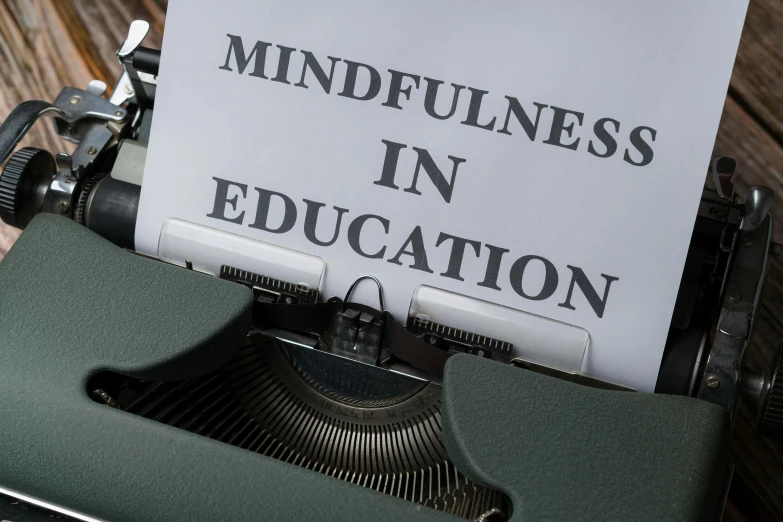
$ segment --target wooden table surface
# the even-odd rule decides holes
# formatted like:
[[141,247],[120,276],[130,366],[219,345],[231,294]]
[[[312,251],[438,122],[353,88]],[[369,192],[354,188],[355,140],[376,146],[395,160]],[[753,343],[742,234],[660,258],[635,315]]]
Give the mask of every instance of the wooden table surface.
[[[149,21],[153,28],[145,45],[159,47],[163,28],[167,0],[0,0],[0,121],[20,102],[29,99],[53,100],[63,86],[70,85],[85,88],[91,79],[102,79],[110,85],[119,77],[121,69],[114,55],[125,36],[130,22],[138,18]],[[738,174],[735,178],[741,195],[750,185],[761,184],[771,187],[779,197],[783,196],[783,32],[783,2],[779,0],[751,0],[750,6],[715,146],[715,155],[733,156],[738,162]],[[736,472],[724,517],[725,521],[766,521],[783,520],[783,444],[760,438],[754,434],[754,413],[747,407],[741,407],[732,440]],[[756,327],[754,338],[746,363],[766,367],[776,346],[783,338],[783,261],[774,258]],[[47,148],[52,151],[68,150],[48,125],[38,125],[22,145]],[[4,227],[0,232],[0,256],[16,233]],[[775,213],[777,223],[783,222],[783,204],[778,204]],[[783,243],[783,226],[775,230],[775,240]]]

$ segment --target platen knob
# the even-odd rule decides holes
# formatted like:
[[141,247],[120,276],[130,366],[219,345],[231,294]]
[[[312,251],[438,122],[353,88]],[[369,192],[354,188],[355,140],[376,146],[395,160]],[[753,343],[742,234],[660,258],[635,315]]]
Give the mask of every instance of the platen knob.
[[759,407],[758,428],[759,434],[769,437],[778,439],[783,437],[783,346],[779,346],[775,353],[771,364],[766,376],[765,388],[760,398]]
[[54,158],[49,152],[34,148],[23,148],[13,154],[7,163],[0,177],[0,217],[6,224],[19,228],[25,228],[36,214],[41,212],[45,195],[49,185],[57,173],[57,168]]

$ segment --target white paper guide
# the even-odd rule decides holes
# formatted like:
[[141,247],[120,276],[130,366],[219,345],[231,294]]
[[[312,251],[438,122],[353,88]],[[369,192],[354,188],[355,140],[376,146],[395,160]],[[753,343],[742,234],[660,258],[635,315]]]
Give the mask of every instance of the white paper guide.
[[[276,0],[170,0],[151,137],[136,232],[136,249],[156,255],[163,221],[173,217],[320,256],[326,263],[322,294],[342,296],[358,276],[371,273],[383,283],[387,308],[404,323],[415,287],[424,284],[579,326],[592,336],[582,372],[650,392],[654,387],[698,205],[743,24],[747,0],[660,0],[653,2],[554,0],[479,2],[441,0],[400,0],[396,2]],[[368,284],[358,299],[376,306],[377,291]]]

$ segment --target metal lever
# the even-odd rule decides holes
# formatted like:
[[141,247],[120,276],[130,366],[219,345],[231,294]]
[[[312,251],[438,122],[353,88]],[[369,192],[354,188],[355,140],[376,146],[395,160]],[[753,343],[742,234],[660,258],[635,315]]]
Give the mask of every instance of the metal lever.
[[58,170],[47,191],[44,199],[43,208],[44,212],[71,217],[74,209],[76,189],[83,176],[83,169],[78,167],[74,169],[72,158],[69,154],[61,153],[56,155],[56,162]]
[[107,85],[105,82],[96,79],[89,82],[88,86],[87,91],[98,96],[103,96],[107,89]]
[[712,175],[716,191],[721,198],[731,202],[731,197],[734,192],[734,187],[731,179],[736,169],[736,162],[733,158],[727,157],[718,157],[714,159],[712,166]]
[[127,109],[116,106],[96,93],[101,87],[95,82],[91,82],[91,90],[83,90],[72,87],[64,87],[53,103],[61,111],[55,121],[57,133],[63,138],[76,143],[81,143],[97,121],[102,121],[120,124],[126,120],[128,115]]
[[125,41],[121,47],[117,52],[118,61],[122,64],[126,57],[130,56],[141,44],[146,37],[150,29],[150,25],[148,22],[141,20],[136,20],[131,23],[127,39]]
[[753,186],[748,189],[745,204],[745,213],[740,224],[740,230],[744,232],[749,232],[754,230],[759,227],[771,210],[774,200],[774,193],[770,188],[762,186]]
[[[132,97],[135,97],[136,104],[143,110],[151,108],[154,95],[155,82],[154,77],[148,74],[142,79],[143,73],[134,64],[137,52],[141,54],[142,48],[139,48],[149,32],[150,24],[142,20],[135,20],[131,24],[127,38],[117,53],[117,59],[124,67],[125,71],[115,92],[110,101],[116,105],[120,105]],[[145,83],[153,84],[147,89]]]
[[45,114],[52,112],[58,115],[62,115],[62,111],[58,108],[50,103],[38,100],[24,102],[14,109],[0,126],[0,166],[6,161],[15,148],[24,137],[39,118]]

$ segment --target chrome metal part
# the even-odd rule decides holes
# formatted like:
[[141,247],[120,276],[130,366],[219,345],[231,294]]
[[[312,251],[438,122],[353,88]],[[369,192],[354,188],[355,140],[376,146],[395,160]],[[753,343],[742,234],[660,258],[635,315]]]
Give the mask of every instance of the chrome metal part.
[[732,181],[732,177],[736,168],[736,162],[733,158],[727,157],[718,157],[713,160],[712,167],[712,174],[713,180],[717,194],[723,199],[727,201],[731,201],[734,193],[734,187]]
[[122,106],[124,103],[134,99],[135,93],[134,89],[127,71],[124,70],[109,99],[111,103],[118,106]]
[[[49,512],[53,512],[59,515],[57,518],[53,517],[49,513],[49,517],[55,520],[62,517],[67,517],[67,520],[76,520],[84,522],[102,522],[101,519],[94,518],[72,510],[37,498],[29,495],[23,494],[13,490],[0,486],[0,494],[27,504],[35,506]],[[12,522],[10,521],[1,521],[4,522]]]
[[88,85],[87,90],[92,93],[98,96],[102,96],[106,91],[108,87],[106,83],[100,80],[92,80]]
[[478,517],[475,522],[494,522],[499,521],[506,520],[507,514],[497,508],[492,508]]
[[125,108],[119,107],[92,92],[71,87],[66,87],[60,93],[53,104],[62,111],[55,121],[58,134],[65,139],[79,144],[95,124],[104,122],[113,123],[121,123],[127,119],[128,113]]
[[143,83],[149,87],[156,87],[158,83],[157,76],[147,73],[140,71],[138,73],[140,79]]
[[95,161],[110,143],[114,137],[113,132],[103,125],[93,125],[87,133],[73,154],[73,164],[76,168],[80,167],[85,169],[89,169]]
[[708,348],[708,332],[704,330],[701,336],[699,345],[693,365],[690,382],[687,391],[687,396],[693,396],[696,392],[696,388],[699,383],[699,370],[701,367],[701,361],[705,354]]
[[104,390],[100,388],[97,389],[92,392],[95,396],[99,398],[109,406],[113,407],[117,407],[117,404],[113,397]]
[[724,297],[713,344],[706,363],[702,380],[697,393],[697,397],[721,406],[732,415],[740,387],[741,362],[750,337],[754,312],[758,303],[768,261],[771,238],[771,218],[768,214],[762,224],[753,230],[742,233],[742,243],[751,245],[736,250],[728,280],[725,284]]
[[744,232],[749,232],[758,228],[763,221],[769,214],[772,208],[774,201],[774,193],[770,188],[762,186],[753,186],[748,189],[745,200],[745,213],[740,224],[740,230]]
[[[118,61],[124,66],[137,105],[143,110],[150,107],[154,98],[157,81],[154,76],[137,70],[133,63],[134,55],[140,47],[149,32],[149,23],[141,20],[136,20],[130,25],[128,36],[122,46],[117,52]],[[130,91],[123,85],[123,90],[126,95],[130,96]]]
[[714,375],[708,375],[705,379],[706,386],[711,389],[715,389],[719,387],[720,385],[720,379],[718,376]]
[[88,118],[106,121],[122,122],[127,116],[127,111],[114,105],[100,96],[92,92],[71,87],[67,87],[63,89],[55,100],[54,105],[62,111],[61,117],[69,123],[73,123]]
[[83,169],[80,168],[74,169],[72,158],[67,154],[61,153],[56,156],[58,171],[51,183],[45,195],[43,206],[43,212],[51,213],[71,218],[76,202],[76,190],[82,176]]
[[117,52],[117,58],[120,63],[123,63],[125,58],[131,55],[142,43],[146,37],[150,29],[150,25],[148,22],[141,20],[135,20],[130,25],[128,35],[121,47]]

